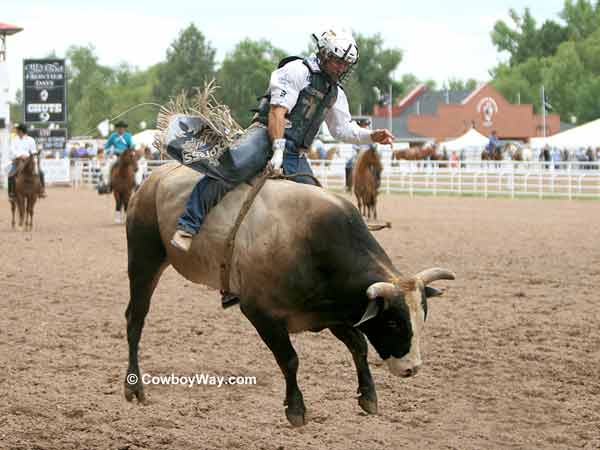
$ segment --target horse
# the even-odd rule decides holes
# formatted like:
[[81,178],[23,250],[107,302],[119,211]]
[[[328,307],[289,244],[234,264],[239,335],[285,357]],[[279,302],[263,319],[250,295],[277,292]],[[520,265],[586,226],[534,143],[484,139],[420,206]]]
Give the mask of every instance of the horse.
[[[325,167],[330,165],[330,161],[337,157],[338,159],[340,156],[340,150],[338,146],[333,146],[327,150],[325,160]],[[308,150],[307,155],[308,159],[313,160],[321,160],[320,156],[317,150],[313,146]]]
[[15,227],[15,209],[18,208],[19,218],[19,227],[25,226],[24,231],[31,231],[33,227],[33,223],[34,207],[41,190],[41,182],[39,176],[35,171],[36,162],[36,155],[31,154],[30,156],[24,159],[18,159],[15,180],[15,196],[11,201],[12,220],[11,224],[14,231]]
[[500,161],[503,159],[502,154],[502,150],[499,146],[494,146],[493,150],[491,153],[486,149],[483,150],[481,154],[481,160],[484,161]]
[[130,148],[125,150],[120,156],[118,160],[111,169],[110,175],[111,179],[111,185],[115,202],[115,223],[122,223],[122,209],[124,212],[126,216],[130,199],[135,187],[135,175],[138,169],[137,162],[137,157],[134,149]]
[[358,157],[353,171],[354,191],[361,214],[369,219],[371,218],[371,212],[373,212],[374,219],[377,219],[377,212],[376,207],[378,191],[381,181],[381,173],[383,169],[380,157],[375,146],[370,146],[370,148],[360,153]]
[[404,150],[396,150],[392,152],[392,161],[405,160],[423,160],[427,159],[434,160],[440,160],[444,159],[443,156],[438,154],[435,145],[426,145],[422,147],[410,147]]
[[402,150],[396,150],[392,152],[392,160],[421,160],[426,158],[425,154],[429,155],[430,150],[428,149],[426,153],[421,147],[409,147],[408,149]]

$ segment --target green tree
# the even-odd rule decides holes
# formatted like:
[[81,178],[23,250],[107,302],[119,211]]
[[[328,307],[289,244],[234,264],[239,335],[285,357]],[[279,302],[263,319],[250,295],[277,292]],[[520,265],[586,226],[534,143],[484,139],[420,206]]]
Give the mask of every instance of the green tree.
[[69,122],[69,135],[87,134],[94,131],[97,123],[107,117],[110,112],[112,103],[110,97],[105,94],[113,79],[113,69],[100,65],[93,46],[71,46],[66,53],[68,77],[68,100]]
[[577,50],[580,58],[584,65],[586,71],[591,73],[591,74],[600,76],[600,29],[598,29],[584,40],[577,43]]
[[231,53],[226,56],[218,73],[217,80],[220,88],[217,92],[219,99],[231,109],[233,117],[244,127],[249,125],[253,114],[250,110],[256,106],[258,102],[257,98],[264,94],[268,86],[271,72],[276,68],[279,61],[286,56],[284,51],[274,47],[271,43],[265,40],[256,41],[245,39],[239,43]]
[[421,83],[415,75],[410,73],[405,73],[407,74],[403,74],[398,82],[398,87],[399,95],[403,97],[415,88]]
[[584,39],[595,31],[600,28],[600,3],[596,2],[593,6],[589,0],[577,0],[574,2],[571,0],[565,0],[564,8],[560,14],[561,18],[566,22],[569,38],[578,41]]
[[24,116],[23,115],[24,110],[23,109],[23,92],[21,89],[17,89],[15,95],[15,99],[12,103],[11,101],[9,107],[10,120],[12,124],[17,123],[23,121]]
[[591,76],[582,82],[576,94],[576,101],[577,107],[575,117],[579,123],[583,123],[600,118],[600,103],[598,100],[600,97],[600,76]]
[[471,79],[463,80],[455,78],[450,78],[444,83],[445,87],[451,90],[466,90],[471,91],[477,88],[478,83],[476,79]]
[[525,62],[512,68],[509,64],[501,64],[491,71],[493,78],[493,86],[501,92],[509,101],[516,102],[519,98],[522,103],[526,103],[533,104],[535,110],[539,112],[540,104],[540,88],[543,82],[543,75],[544,69],[549,63],[548,58],[530,58]]
[[[153,66],[146,70],[139,70],[122,62],[115,71],[115,82],[110,86],[107,93],[111,100],[112,109],[110,118],[126,110],[130,111],[124,116],[129,125],[129,129],[133,134],[142,130],[141,124],[145,122],[146,128],[155,128],[157,113],[157,107],[150,105],[143,105],[141,104],[153,101],[153,88],[156,84],[157,76],[157,66]],[[134,106],[140,106],[131,110]]]
[[525,61],[530,57],[539,56],[539,44],[536,38],[537,30],[536,22],[530,12],[529,8],[525,8],[523,15],[521,16],[513,9],[509,9],[509,14],[514,26],[510,26],[501,20],[496,22],[493,30],[491,34],[492,43],[496,46],[499,51],[507,51],[510,55],[510,65],[516,65]]
[[156,98],[163,103],[171,97],[184,90],[190,93],[196,88],[204,86],[205,82],[215,77],[215,50],[205,38],[203,34],[194,24],[190,24],[187,28],[181,31],[178,37],[171,45],[167,52],[166,61],[157,67],[157,78],[153,91]]
[[378,100],[373,93],[373,87],[377,87],[382,92],[387,92],[388,86],[392,85],[394,98],[398,97],[403,89],[401,84],[393,79],[393,74],[402,60],[402,52],[398,49],[385,49],[383,39],[379,33],[369,37],[358,34],[355,37],[359,50],[359,60],[355,68],[350,81],[346,87],[352,113],[357,113],[360,105],[361,113],[366,114],[371,113]]
[[537,33],[537,39],[539,43],[539,54],[536,56],[551,56],[555,54],[560,44],[568,39],[568,29],[551,20],[546,20]]
[[575,42],[565,42],[559,48],[555,57],[548,59],[548,66],[543,69],[543,82],[546,93],[550,98],[553,108],[566,118],[572,115],[578,116],[578,108],[576,100],[576,94],[580,87],[582,81],[585,77],[585,73],[584,66],[577,52]]

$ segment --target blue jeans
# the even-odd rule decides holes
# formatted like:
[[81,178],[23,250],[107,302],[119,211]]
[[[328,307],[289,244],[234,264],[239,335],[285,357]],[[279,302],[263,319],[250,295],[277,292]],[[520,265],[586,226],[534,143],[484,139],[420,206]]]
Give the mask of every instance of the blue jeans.
[[197,234],[203,223],[207,214],[227,193],[235,187],[220,180],[204,176],[196,185],[188,199],[184,213],[181,215],[178,221],[177,229],[183,230],[193,235]]
[[[225,195],[239,184],[249,180],[258,174],[265,166],[270,156],[270,143],[266,128],[253,126],[249,128],[245,134],[227,151],[221,156],[218,166],[212,166],[203,160],[187,165],[198,171],[208,174],[199,180],[188,199],[183,215],[179,218],[177,228],[193,234],[197,234],[208,213]],[[174,158],[180,159],[177,146],[173,145]]]
[[[197,234],[201,227],[208,213],[225,195],[239,184],[240,180],[236,180],[236,183],[232,184],[207,176],[203,176],[199,181],[194,188],[191,193],[186,204],[186,208],[178,221],[177,229],[183,230],[193,235]],[[301,157],[298,153],[288,152],[284,152],[283,168],[286,175],[298,173],[304,173],[313,174],[313,173],[305,157]],[[294,181],[307,184],[316,185],[313,179],[309,177],[296,177]]]
[[[285,151],[284,154],[282,167],[285,175],[289,175],[298,173],[314,175],[310,166],[305,156],[295,152]],[[311,178],[302,176],[293,179],[293,181],[306,184],[316,185],[315,181]]]

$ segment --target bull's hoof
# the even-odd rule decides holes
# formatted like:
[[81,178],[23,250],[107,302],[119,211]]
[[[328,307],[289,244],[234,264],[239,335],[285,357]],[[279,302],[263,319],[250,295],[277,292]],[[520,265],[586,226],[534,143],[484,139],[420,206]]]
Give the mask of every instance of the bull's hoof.
[[364,394],[358,397],[358,401],[360,408],[368,414],[374,415],[378,413],[378,407],[377,400],[376,396]]
[[286,412],[286,416],[290,424],[294,427],[300,427],[306,425],[305,412],[303,409],[293,410],[288,407],[285,412]]
[[127,401],[131,402],[135,396],[137,399],[138,403],[145,404],[146,400],[142,383],[138,380],[134,383],[129,383],[129,377],[133,374],[129,374],[126,379],[124,385],[124,394]]

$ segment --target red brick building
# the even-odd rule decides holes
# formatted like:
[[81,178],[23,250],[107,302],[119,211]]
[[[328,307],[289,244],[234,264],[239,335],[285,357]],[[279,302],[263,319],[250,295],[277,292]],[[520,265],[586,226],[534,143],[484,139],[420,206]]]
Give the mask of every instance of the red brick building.
[[[487,137],[495,129],[500,139],[526,140],[530,138],[543,136],[543,117],[534,113],[533,104],[511,104],[490,84],[484,84],[473,91],[431,91],[424,85],[419,85],[392,108],[392,130],[397,140],[417,142],[434,139],[439,142],[461,136],[472,127]],[[387,127],[389,122],[388,107],[374,107],[373,127]],[[559,132],[561,128],[560,117],[555,114],[547,114],[546,119],[546,136]]]

